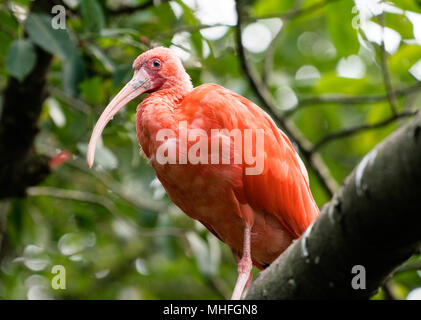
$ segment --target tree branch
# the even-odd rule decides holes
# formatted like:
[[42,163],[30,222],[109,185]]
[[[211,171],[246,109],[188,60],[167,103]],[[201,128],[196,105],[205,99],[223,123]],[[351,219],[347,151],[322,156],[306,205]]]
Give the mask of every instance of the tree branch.
[[[246,299],[365,299],[370,297],[395,269],[419,249],[421,238],[419,227],[421,223],[421,183],[421,113],[414,121],[399,129],[372,150],[350,175],[331,201],[324,206],[320,216],[301,238],[286,250],[267,270],[263,271],[249,289]],[[351,287],[351,280],[355,275],[351,271],[354,265],[363,265],[366,271],[366,290],[356,290]]]

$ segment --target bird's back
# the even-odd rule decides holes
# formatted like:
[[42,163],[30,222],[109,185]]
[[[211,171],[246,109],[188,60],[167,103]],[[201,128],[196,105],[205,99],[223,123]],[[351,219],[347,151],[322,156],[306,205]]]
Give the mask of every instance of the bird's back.
[[[309,225],[319,215],[319,210],[310,191],[308,175],[305,167],[288,138],[275,124],[269,115],[251,101],[232,91],[215,84],[205,84],[196,88],[186,97],[179,110],[193,122],[200,118],[199,125],[209,131],[213,128],[240,129],[244,135],[244,129],[264,129],[264,165],[262,174],[247,175],[244,171],[247,166],[243,161],[243,175],[240,188],[235,189],[238,200],[242,203],[248,203],[254,208],[263,210],[275,216],[295,238],[299,237]],[[253,153],[256,153],[256,146],[252,145]]]

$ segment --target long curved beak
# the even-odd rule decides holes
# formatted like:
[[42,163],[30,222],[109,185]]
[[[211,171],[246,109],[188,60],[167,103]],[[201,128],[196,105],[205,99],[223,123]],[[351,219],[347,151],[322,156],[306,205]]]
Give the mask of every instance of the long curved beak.
[[106,125],[114,116],[117,113],[127,104],[132,100],[141,94],[149,90],[151,86],[151,80],[148,74],[142,69],[135,70],[133,77],[111,101],[104,110],[97,122],[93,130],[88,147],[87,156],[87,163],[90,168],[93,166],[95,151],[97,143]]

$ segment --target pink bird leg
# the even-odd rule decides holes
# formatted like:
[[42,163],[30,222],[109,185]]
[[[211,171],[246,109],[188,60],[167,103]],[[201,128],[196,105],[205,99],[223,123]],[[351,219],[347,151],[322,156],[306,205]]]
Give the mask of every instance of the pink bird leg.
[[251,274],[252,267],[251,252],[250,248],[251,228],[249,227],[244,227],[244,237],[243,254],[241,258],[237,262],[238,277],[235,286],[231,299],[232,300],[240,300],[244,292],[247,290],[251,283],[252,277],[252,272]]

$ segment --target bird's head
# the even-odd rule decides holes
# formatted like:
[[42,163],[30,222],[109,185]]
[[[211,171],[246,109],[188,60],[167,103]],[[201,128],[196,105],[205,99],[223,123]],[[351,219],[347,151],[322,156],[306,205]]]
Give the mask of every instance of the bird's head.
[[186,72],[180,60],[171,49],[162,47],[158,47],[147,51],[137,57],[133,63],[133,69],[135,73],[140,72],[144,74],[150,83],[145,83],[145,92],[150,92],[173,87],[191,87],[191,83],[190,78]]
[[165,89],[175,88],[177,92],[189,92],[192,88],[191,81],[180,60],[170,49],[162,47],[158,47],[147,51],[137,57],[133,64],[134,74],[132,78],[112,100],[104,110],[97,122],[92,133],[87,152],[87,163],[90,168],[93,164],[96,145],[106,125],[114,116],[120,110],[131,101],[143,93],[149,93]]

